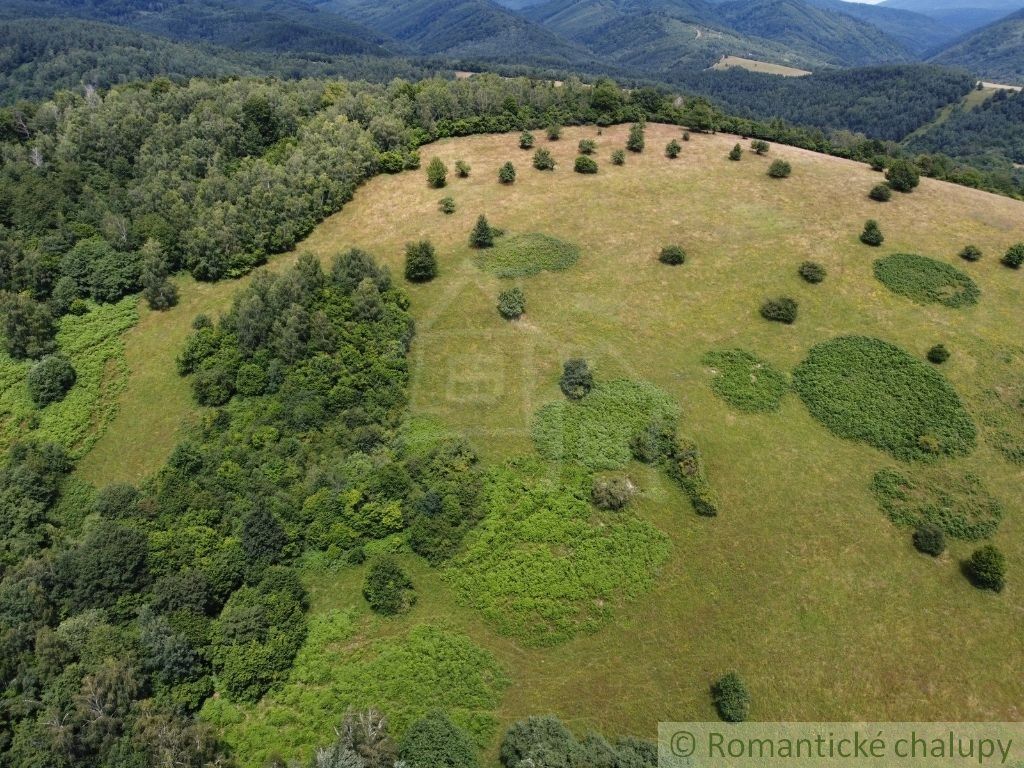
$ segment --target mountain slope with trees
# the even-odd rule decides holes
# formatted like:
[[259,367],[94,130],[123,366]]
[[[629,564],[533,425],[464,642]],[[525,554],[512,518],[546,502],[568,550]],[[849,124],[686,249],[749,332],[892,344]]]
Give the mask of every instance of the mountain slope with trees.
[[937,64],[962,67],[976,73],[985,79],[1001,83],[1024,85],[1024,8],[996,22],[971,33],[932,56],[929,60]]

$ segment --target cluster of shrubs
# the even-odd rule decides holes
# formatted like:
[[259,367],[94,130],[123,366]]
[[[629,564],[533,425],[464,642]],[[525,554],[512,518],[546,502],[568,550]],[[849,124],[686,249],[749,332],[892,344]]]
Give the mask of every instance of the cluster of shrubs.
[[555,716],[534,716],[512,724],[503,738],[500,750],[500,758],[503,768],[597,768],[602,765],[611,768],[656,768],[658,764],[658,750],[655,744],[633,738],[620,738],[612,745],[597,733],[591,733],[579,740]]
[[551,171],[555,169],[556,163],[550,151],[545,148],[540,148],[534,153],[532,163],[535,169],[543,171]]
[[790,176],[792,171],[791,163],[780,159],[776,159],[771,164],[767,172],[768,176],[772,178],[786,178]]
[[625,508],[636,494],[636,487],[629,477],[619,474],[595,477],[592,483],[591,498],[594,505],[601,509],[615,511]]
[[694,441],[677,436],[674,423],[660,419],[650,423],[631,438],[630,447],[633,457],[639,461],[650,464],[663,462],[670,476],[679,484],[690,500],[696,512],[701,516],[714,517],[718,512],[718,502],[717,497],[707,477],[702,456]]

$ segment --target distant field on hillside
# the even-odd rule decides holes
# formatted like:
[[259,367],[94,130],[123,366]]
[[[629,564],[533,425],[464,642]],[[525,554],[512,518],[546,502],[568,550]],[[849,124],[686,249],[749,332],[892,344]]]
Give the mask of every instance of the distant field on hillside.
[[810,75],[811,71],[735,56],[724,56],[710,68],[717,70],[726,70],[737,67],[751,71],[791,77],[796,77]]
[[[558,162],[555,172],[536,172],[513,134],[444,140],[422,148],[423,165],[437,155],[452,169],[459,158],[473,166],[471,176],[431,190],[422,171],[374,178],[299,247],[326,259],[353,246],[367,249],[401,279],[405,243],[429,237],[437,247],[441,274],[429,284],[407,286],[418,331],[412,347],[412,412],[465,435],[492,467],[516,456],[537,456],[533,438],[538,410],[563,400],[557,382],[563,360],[577,355],[592,361],[599,382],[626,379],[648,382],[680,409],[679,433],[696,439],[721,506],[718,518],[699,518],[674,482],[649,467],[630,462],[626,470],[641,490],[635,515],[664,537],[655,582],[619,604],[588,606],[606,620],[538,647],[465,600],[463,583],[403,553],[421,600],[407,616],[390,620],[371,617],[360,593],[364,567],[306,570],[315,614],[337,622],[331,666],[347,670],[346,659],[372,644],[389,642],[429,620],[489,651],[508,680],[494,713],[502,724],[531,713],[554,712],[576,729],[651,736],[658,720],[715,718],[706,690],[721,673],[738,669],[752,690],[756,720],[1020,720],[1019,670],[1024,666],[1020,574],[1024,572],[1023,467],[1010,463],[998,449],[1001,431],[1021,427],[996,395],[1014,391],[1024,374],[1018,325],[1024,274],[999,265],[1001,252],[1024,237],[1024,203],[924,178],[915,192],[877,204],[866,193],[883,178],[864,165],[783,146],[733,162],[726,157],[739,136],[694,134],[687,143],[674,126],[649,125],[646,151],[613,167],[609,154],[624,145],[628,127],[567,129],[558,143],[536,136]],[[941,341],[953,354],[937,371],[958,395],[978,430],[957,449],[966,456],[908,464],[865,442],[842,439],[816,420],[797,393],[779,387],[815,346],[839,336],[870,336],[896,346],[923,367],[926,350]],[[243,281],[208,285],[182,280],[182,305],[163,314],[145,312],[124,339],[130,374],[119,413],[78,470],[91,481],[137,480],[162,465],[179,434],[178,425],[198,412],[173,366],[194,314],[223,312]],[[972,589],[957,567],[974,545],[956,540],[938,560],[914,552],[908,530],[891,522],[871,488],[876,473],[886,468],[906,472],[925,486],[976,487],[962,480],[968,473],[1005,512],[993,540],[1006,552],[1013,584],[999,596]],[[507,279],[481,269],[466,237],[481,212],[509,238],[536,232],[578,246],[579,259],[564,269]],[[981,296],[972,307],[915,302],[875,279],[874,261],[894,253],[920,254],[958,268],[977,284]],[[745,410],[731,405],[722,388],[743,385],[743,375],[719,382],[721,361],[772,368],[770,407]],[[287,707],[280,697],[230,714],[271,733]],[[764,299],[782,296],[796,298],[800,311],[793,325],[767,322],[757,312]],[[504,321],[495,310],[498,293],[516,285],[525,292],[526,314],[517,322]],[[577,141],[596,140],[597,175],[574,174]],[[886,241],[872,249],[857,239],[867,218],[877,219]],[[821,284],[805,283],[796,270],[811,259],[828,273]],[[666,267],[656,257],[670,243],[686,250],[685,264]],[[776,157],[791,162],[792,176],[773,180],[765,172]],[[497,169],[510,160],[519,172],[514,185],[498,184]],[[955,256],[969,242],[983,250],[983,260],[968,264]],[[673,137],[683,143],[680,158],[669,161],[662,150]],[[458,206],[451,216],[437,210],[446,195]],[[289,253],[265,267],[277,271],[295,260]],[[296,729],[302,708],[284,714]],[[259,765],[254,753],[242,753],[243,765]],[[707,354],[739,349],[747,356]]]

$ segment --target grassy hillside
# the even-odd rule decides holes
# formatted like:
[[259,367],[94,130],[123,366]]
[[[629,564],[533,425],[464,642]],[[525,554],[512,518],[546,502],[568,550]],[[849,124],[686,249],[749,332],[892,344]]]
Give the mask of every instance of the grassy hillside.
[[[592,361],[599,382],[628,379],[650,382],[680,409],[680,431],[697,439],[721,505],[719,518],[698,518],[677,486],[663,474],[633,462],[625,469],[641,490],[635,515],[665,536],[667,547],[654,584],[599,606],[603,618],[540,648],[473,591],[467,600],[464,566],[436,570],[403,553],[421,600],[406,617],[372,619],[360,595],[364,567],[306,568],[316,620],[293,681],[258,705],[207,710],[253,767],[274,744],[289,754],[312,719],[329,721],[345,709],[353,678],[364,677],[401,713],[415,696],[448,696],[433,676],[417,673],[412,687],[376,675],[375,655],[401,656],[405,670],[431,648],[479,648],[458,653],[480,724],[551,710],[579,729],[651,736],[657,720],[714,717],[707,695],[708,684],[726,670],[739,669],[754,693],[754,719],[1013,719],[1019,716],[1018,670],[1024,662],[1018,581],[1024,561],[1019,487],[1024,471],[996,450],[1004,431],[1024,437],[1023,416],[991,393],[1018,386],[1024,371],[1013,314],[1019,304],[1021,275],[998,264],[998,254],[1024,237],[1024,203],[926,179],[914,193],[876,204],[865,193],[882,178],[865,166],[782,146],[732,163],[725,157],[738,137],[694,135],[673,162],[661,150],[679,128],[651,125],[645,151],[615,168],[608,154],[625,143],[626,127],[570,129],[549,147],[559,164],[554,173],[535,172],[512,134],[443,141],[423,148],[423,159],[466,160],[473,168],[469,180],[451,178],[445,191],[427,188],[422,171],[374,178],[300,246],[324,258],[353,246],[366,248],[401,275],[404,243],[428,236],[439,249],[440,277],[408,289],[418,330],[412,353],[412,413],[467,436],[496,473],[509,457],[536,456],[533,437],[540,408],[563,400],[556,383],[563,359],[579,355]],[[743,375],[719,383],[728,355],[706,358],[707,353],[743,349],[787,378],[814,346],[843,335],[868,335],[899,347],[921,367],[928,347],[942,341],[953,355],[935,374],[957,392],[979,432],[968,456],[907,464],[868,444],[839,438],[818,421],[795,393],[783,390],[759,413],[742,409],[720,394],[743,382]],[[144,314],[125,340],[131,372],[119,415],[79,469],[96,483],[136,478],[157,468],[173,447],[173,424],[196,413],[172,365],[194,313],[224,311],[240,284],[182,285],[182,305],[158,316]],[[874,476],[889,467],[920,483],[962,487],[966,472],[1006,511],[993,539],[1008,555],[1012,586],[1000,596],[977,591],[963,579],[957,563],[974,545],[953,540],[949,553],[934,560],[913,551],[908,529],[890,522],[871,489]],[[580,247],[579,261],[564,270],[505,280],[479,268],[465,238],[480,212],[507,235],[543,233]],[[923,254],[967,272],[980,289],[978,304],[963,308],[918,303],[886,288],[873,274],[874,259],[898,252]],[[766,321],[757,312],[763,299],[783,294],[799,301],[799,317],[791,327]],[[516,284],[526,293],[526,315],[516,323],[502,320],[494,309],[498,292]],[[586,177],[570,170],[579,138],[596,138],[599,173]],[[869,216],[878,220],[887,240],[878,250],[859,243],[858,234]],[[801,282],[796,268],[808,258],[823,264],[828,274],[819,286]],[[676,268],[658,263],[657,252],[671,242],[687,250],[686,262]],[[792,163],[792,177],[776,181],[764,173],[774,157]],[[497,169],[511,159],[520,173],[514,186],[497,184]],[[984,259],[970,265],[955,256],[968,241],[983,249]],[[418,624],[443,622],[444,638],[423,638]],[[444,194],[456,200],[457,212],[447,217],[436,208]],[[267,736],[259,746],[245,740],[249,727]],[[279,271],[295,257],[283,255],[266,268]]]
[[963,67],[986,79],[1001,83],[1024,85],[1024,8],[1015,13],[969,34],[933,56],[930,60],[938,64]]

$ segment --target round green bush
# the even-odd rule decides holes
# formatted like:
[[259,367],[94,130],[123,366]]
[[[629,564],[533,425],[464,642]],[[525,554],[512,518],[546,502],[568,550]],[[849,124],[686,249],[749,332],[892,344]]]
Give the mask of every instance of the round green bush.
[[685,252],[679,245],[668,245],[663,248],[659,255],[659,262],[669,265],[679,265],[684,263],[686,257]]
[[751,413],[758,412],[769,412],[778,410],[782,399],[790,387],[785,375],[750,353],[739,349],[711,351],[704,355],[701,362],[714,371],[711,387],[716,394],[738,410]]
[[434,710],[412,724],[404,734],[399,749],[399,757],[411,768],[478,768],[479,764],[475,746],[470,738],[456,726],[443,711]]
[[764,155],[769,151],[770,145],[764,140],[755,139],[751,141],[751,148],[757,155]]
[[982,257],[982,251],[977,247],[973,245],[967,245],[959,253],[960,258],[970,262],[974,262],[979,261]]
[[570,400],[578,400],[583,398],[592,390],[594,382],[593,375],[586,360],[581,358],[573,358],[566,361],[563,366],[563,372],[559,382],[562,391]]
[[[937,370],[897,347],[879,339],[862,336],[843,336],[815,345],[793,372],[793,385],[813,416],[839,437],[865,442],[903,460],[930,459],[935,455],[964,456],[975,448],[976,428],[955,390]],[[920,442],[923,436],[935,441],[935,453]]]
[[796,301],[788,297],[781,297],[767,300],[762,305],[760,309],[761,316],[768,320],[788,324],[794,323],[797,317],[798,306]]
[[922,553],[937,557],[945,551],[946,547],[945,534],[941,527],[934,524],[926,523],[917,527],[914,532],[912,538],[915,548]]
[[499,294],[497,308],[500,315],[504,318],[510,320],[520,318],[525,311],[525,298],[521,289],[517,287],[504,291]]
[[817,284],[822,282],[827,274],[825,269],[820,263],[809,261],[805,261],[800,266],[798,272],[800,276],[808,283]]
[[456,210],[456,203],[452,197],[444,197],[439,202],[439,210],[445,214],[453,214]]
[[581,252],[577,246],[543,234],[531,233],[501,239],[496,246],[480,253],[476,260],[477,266],[500,277],[517,277],[534,275],[546,270],[555,271],[567,269],[577,261]]
[[51,403],[62,400],[75,383],[77,377],[75,369],[67,358],[59,354],[54,354],[43,358],[30,368],[26,377],[26,382],[30,398],[36,406],[41,408]]
[[586,155],[579,155],[574,162],[574,171],[581,174],[596,174],[598,171],[598,166],[596,162],[593,158]]
[[532,133],[525,131],[521,133],[519,140],[519,147],[524,150],[533,148],[535,143],[535,139]]
[[556,165],[554,158],[550,151],[545,148],[540,148],[534,153],[532,163],[534,168],[538,170],[547,171],[551,171],[555,169]]
[[1024,263],[1024,242],[1013,245],[1010,247],[1001,259],[1001,263],[1006,266],[1015,269],[1019,269]]
[[730,160],[737,161],[741,160],[743,151],[741,146],[738,142],[729,152],[728,157]]
[[966,563],[964,567],[965,572],[971,582],[980,589],[985,589],[1000,593],[1005,588],[1006,574],[1006,560],[1004,554],[993,545],[986,545],[975,550],[971,557]]
[[391,616],[406,612],[416,603],[416,597],[411,580],[392,558],[381,558],[371,565],[364,580],[363,593],[372,610],[383,615]]
[[967,275],[947,263],[914,254],[893,254],[874,262],[874,276],[891,291],[921,304],[936,303],[952,308],[971,306],[977,303],[980,297],[980,290],[975,282]]
[[884,184],[880,184],[873,186],[869,193],[869,197],[873,200],[881,202],[887,202],[891,200],[891,195],[892,193],[890,187]]
[[874,247],[880,246],[884,240],[884,236],[881,231],[876,220],[868,220],[865,224],[864,229],[860,236],[860,241],[865,244]]
[[780,159],[776,159],[771,164],[767,172],[768,176],[772,178],[786,178],[790,176],[792,171],[791,163]]
[[467,178],[470,176],[471,166],[463,160],[457,160],[455,166],[458,177],[463,178]]
[[613,475],[594,477],[591,490],[591,498],[594,505],[601,509],[615,511],[625,508],[636,494],[636,487],[629,477],[618,474]]
[[730,672],[715,683],[711,688],[712,699],[721,719],[727,722],[743,722],[747,720],[750,714],[751,698],[749,691],[743,681],[736,672]]
[[678,141],[673,139],[666,145],[665,152],[666,157],[670,159],[674,159],[678,158],[682,148]]
[[942,344],[936,344],[927,351],[927,359],[934,364],[941,364],[947,361],[950,356],[948,349]]
[[624,150],[619,149],[613,151],[611,155],[611,160],[612,164],[617,166],[621,166],[625,164],[626,155]]
[[591,139],[581,139],[578,144],[578,151],[580,155],[591,155],[595,153],[597,148],[597,145],[595,141]]

